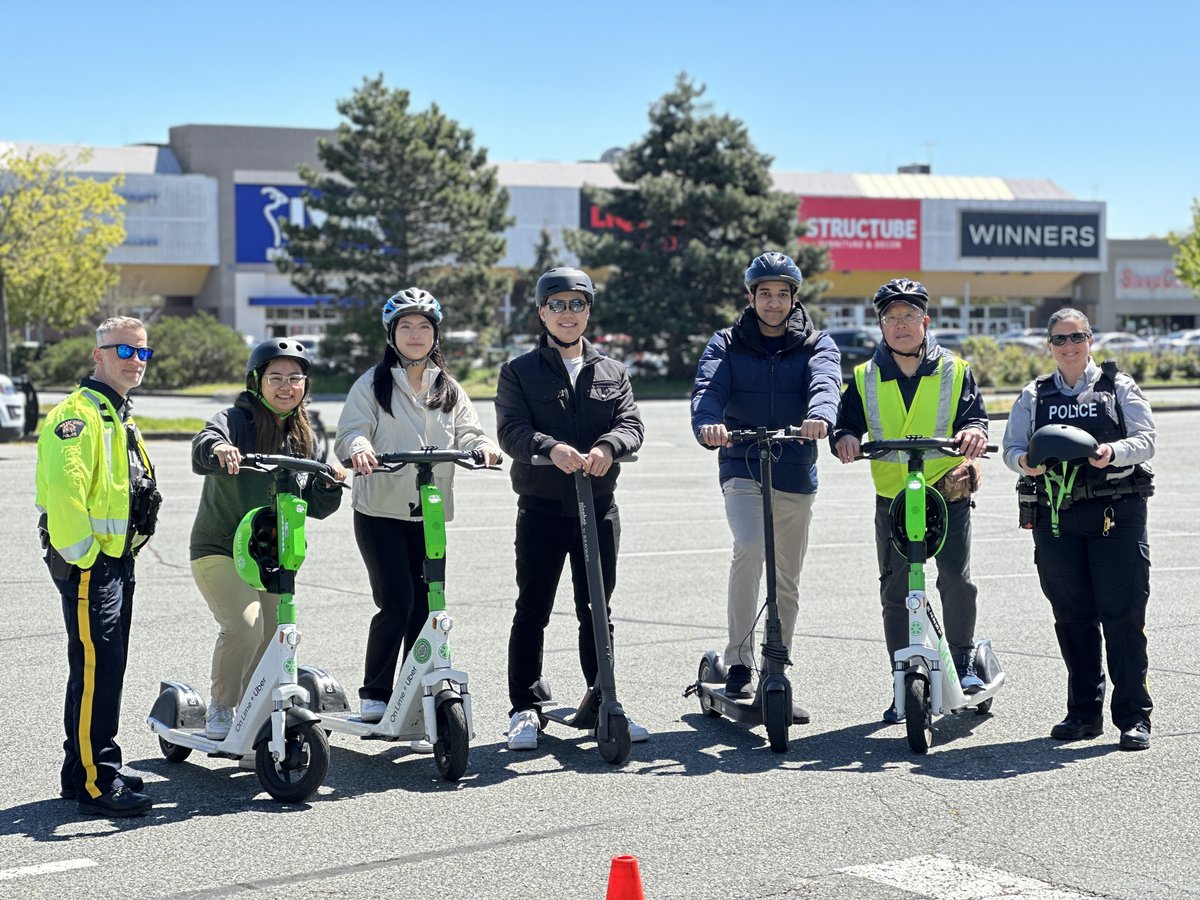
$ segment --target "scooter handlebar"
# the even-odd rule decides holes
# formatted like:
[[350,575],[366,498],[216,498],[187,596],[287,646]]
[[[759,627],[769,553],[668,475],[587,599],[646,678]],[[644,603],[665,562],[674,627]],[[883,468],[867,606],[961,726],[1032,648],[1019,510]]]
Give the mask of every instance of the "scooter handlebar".
[[333,477],[330,467],[325,463],[315,460],[279,455],[254,453],[243,456],[240,465],[244,468],[248,468],[262,472],[270,471],[281,468],[288,471],[308,473],[324,479],[329,483],[341,487],[345,485]]
[[765,428],[732,430],[728,432],[730,441],[735,443],[753,441],[810,441],[815,439],[803,435],[800,426],[792,425],[777,429],[769,429]]
[[[468,451],[430,447],[425,447],[415,450],[376,454],[377,465],[373,472],[395,472],[410,464],[428,463],[432,464],[443,463],[453,463],[467,469],[485,469],[500,470],[500,464],[488,465],[485,460],[484,451],[479,449]],[[349,458],[341,462],[348,469],[353,469],[353,463]]]
[[[910,438],[878,440],[862,443],[860,459],[877,459],[892,452],[909,453],[916,451],[923,454],[930,453],[945,456],[956,456],[961,455],[957,442],[951,439],[938,438],[908,437]],[[993,453],[999,450],[998,445],[988,444],[985,448],[985,453]]]
[[[552,466],[556,464],[546,455],[537,454],[530,457],[530,464],[534,466]],[[614,463],[624,463],[635,462],[638,458],[636,453],[632,453],[613,458]]]

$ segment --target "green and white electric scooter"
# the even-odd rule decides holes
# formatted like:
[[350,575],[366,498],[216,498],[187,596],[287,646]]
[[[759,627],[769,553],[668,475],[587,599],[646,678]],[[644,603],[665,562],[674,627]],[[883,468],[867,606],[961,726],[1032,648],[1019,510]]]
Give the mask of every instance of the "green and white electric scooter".
[[275,800],[299,803],[313,794],[325,778],[329,763],[329,745],[319,717],[309,709],[309,691],[298,682],[297,648],[301,638],[294,599],[295,577],[306,555],[305,524],[308,504],[297,495],[297,472],[338,485],[323,462],[284,456],[252,454],[243,457],[241,469],[274,473],[271,505],[250,510],[243,518],[235,534],[234,559],[239,574],[251,587],[279,595],[276,636],[263,654],[234,713],[230,734],[222,740],[210,740],[205,734],[206,704],[196,691],[187,683],[166,681],[146,721],[159,740],[163,755],[171,762],[183,762],[195,749],[214,757],[239,760],[253,755],[259,783]]
[[397,741],[427,740],[432,746],[436,769],[445,780],[456,781],[464,774],[468,761],[470,740],[474,735],[467,674],[452,665],[449,635],[454,622],[446,610],[444,581],[445,574],[446,528],[442,494],[434,482],[433,466],[439,463],[453,463],[469,469],[500,469],[485,464],[482,452],[424,448],[413,451],[377,455],[378,465],[371,474],[393,473],[409,465],[415,466],[425,541],[424,578],[428,586],[429,616],[423,630],[398,669],[396,682],[381,721],[367,724],[358,715],[348,715],[344,692],[326,673],[313,667],[303,667],[300,683],[309,687],[313,708],[320,713],[322,728],[370,740]]
[[[861,445],[862,458],[879,459],[894,453],[903,454],[909,460],[905,488],[892,500],[893,544],[909,563],[909,592],[905,600],[909,615],[909,646],[895,652],[893,665],[895,710],[904,710],[908,742],[914,753],[926,754],[932,742],[932,720],[934,715],[954,715],[972,707],[980,716],[988,712],[1005,676],[988,639],[975,639],[975,669],[985,684],[977,693],[963,693],[950,648],[926,594],[925,566],[943,547],[948,513],[944,497],[925,481],[924,462],[926,455],[960,456],[957,446],[951,439],[912,437],[902,439],[869,441]],[[994,453],[998,447],[989,444],[987,450]]]

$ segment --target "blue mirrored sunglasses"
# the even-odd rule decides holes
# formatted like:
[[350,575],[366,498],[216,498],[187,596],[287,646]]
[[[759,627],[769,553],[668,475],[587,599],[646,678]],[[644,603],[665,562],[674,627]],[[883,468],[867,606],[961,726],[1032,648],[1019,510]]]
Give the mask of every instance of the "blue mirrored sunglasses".
[[150,360],[154,352],[151,348],[145,347],[135,347],[131,345],[122,343],[123,344],[116,344],[100,345],[99,349],[115,349],[117,354],[118,358],[125,360],[132,358],[136,354],[139,360],[145,362]]
[[572,312],[577,313],[581,312],[587,308],[588,304],[586,300],[581,298],[571,298],[568,302],[561,299],[551,299],[546,301],[544,305],[550,311],[554,313],[561,313],[568,309]]

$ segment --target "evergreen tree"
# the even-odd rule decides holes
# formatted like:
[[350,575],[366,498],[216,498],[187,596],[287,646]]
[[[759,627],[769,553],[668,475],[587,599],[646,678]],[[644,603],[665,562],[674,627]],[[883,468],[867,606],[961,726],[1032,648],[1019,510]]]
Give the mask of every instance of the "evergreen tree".
[[705,90],[681,72],[674,88],[650,107],[650,130],[615,161],[615,172],[631,189],[589,192],[604,211],[634,225],[633,231],[569,232],[566,244],[589,270],[609,268],[595,306],[592,329],[628,332],[641,348],[666,350],[669,378],[691,378],[697,350],[690,349],[689,337],[707,335],[731,322],[745,305],[743,274],[753,257],[770,250],[782,250],[794,258],[806,277],[800,292],[802,301],[819,293],[825,285],[810,277],[828,268],[826,251],[797,243],[804,229],[797,219],[797,197],[774,190],[769,170],[773,158],[757,151],[742,122],[698,102]]
[[535,289],[538,278],[547,270],[563,264],[558,257],[551,232],[547,229],[542,229],[535,250],[535,260],[531,267],[518,269],[513,281],[510,295],[513,309],[505,336],[509,340],[519,335],[536,335],[540,333],[541,327],[535,303]]
[[288,245],[276,262],[302,292],[313,295],[333,295],[342,307],[342,321],[329,330],[322,354],[356,371],[379,356],[379,311],[384,301],[399,289],[415,286],[431,291],[444,305],[447,329],[486,330],[491,324],[506,283],[493,269],[505,250],[502,232],[512,222],[507,216],[508,194],[498,184],[495,168],[488,166],[486,150],[474,148],[474,133],[459,126],[435,105],[412,113],[408,91],[385,87],[382,76],[367,80],[336,108],[343,119],[331,140],[319,141],[318,156],[326,173],[302,165],[299,172],[306,185],[305,200],[321,225],[284,226]]

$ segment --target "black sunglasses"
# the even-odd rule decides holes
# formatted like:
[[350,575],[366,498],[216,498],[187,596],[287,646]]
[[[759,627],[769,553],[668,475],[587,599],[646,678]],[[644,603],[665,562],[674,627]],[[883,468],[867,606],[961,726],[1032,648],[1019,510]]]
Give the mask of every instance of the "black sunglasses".
[[587,308],[588,303],[585,299],[577,298],[573,298],[568,301],[560,299],[553,299],[549,300],[544,304],[546,308],[555,313],[561,313],[568,309],[572,312],[578,313]]
[[99,349],[115,349],[117,354],[118,358],[125,360],[132,358],[136,354],[139,360],[145,362],[150,360],[154,352],[151,348],[145,347],[135,347],[131,345],[122,343],[123,344],[116,344],[100,345]]
[[1090,338],[1090,334],[1086,332],[1075,332],[1068,334],[1058,334],[1049,336],[1048,341],[1051,345],[1058,346],[1063,346],[1069,341],[1075,344],[1080,344],[1084,343]]

